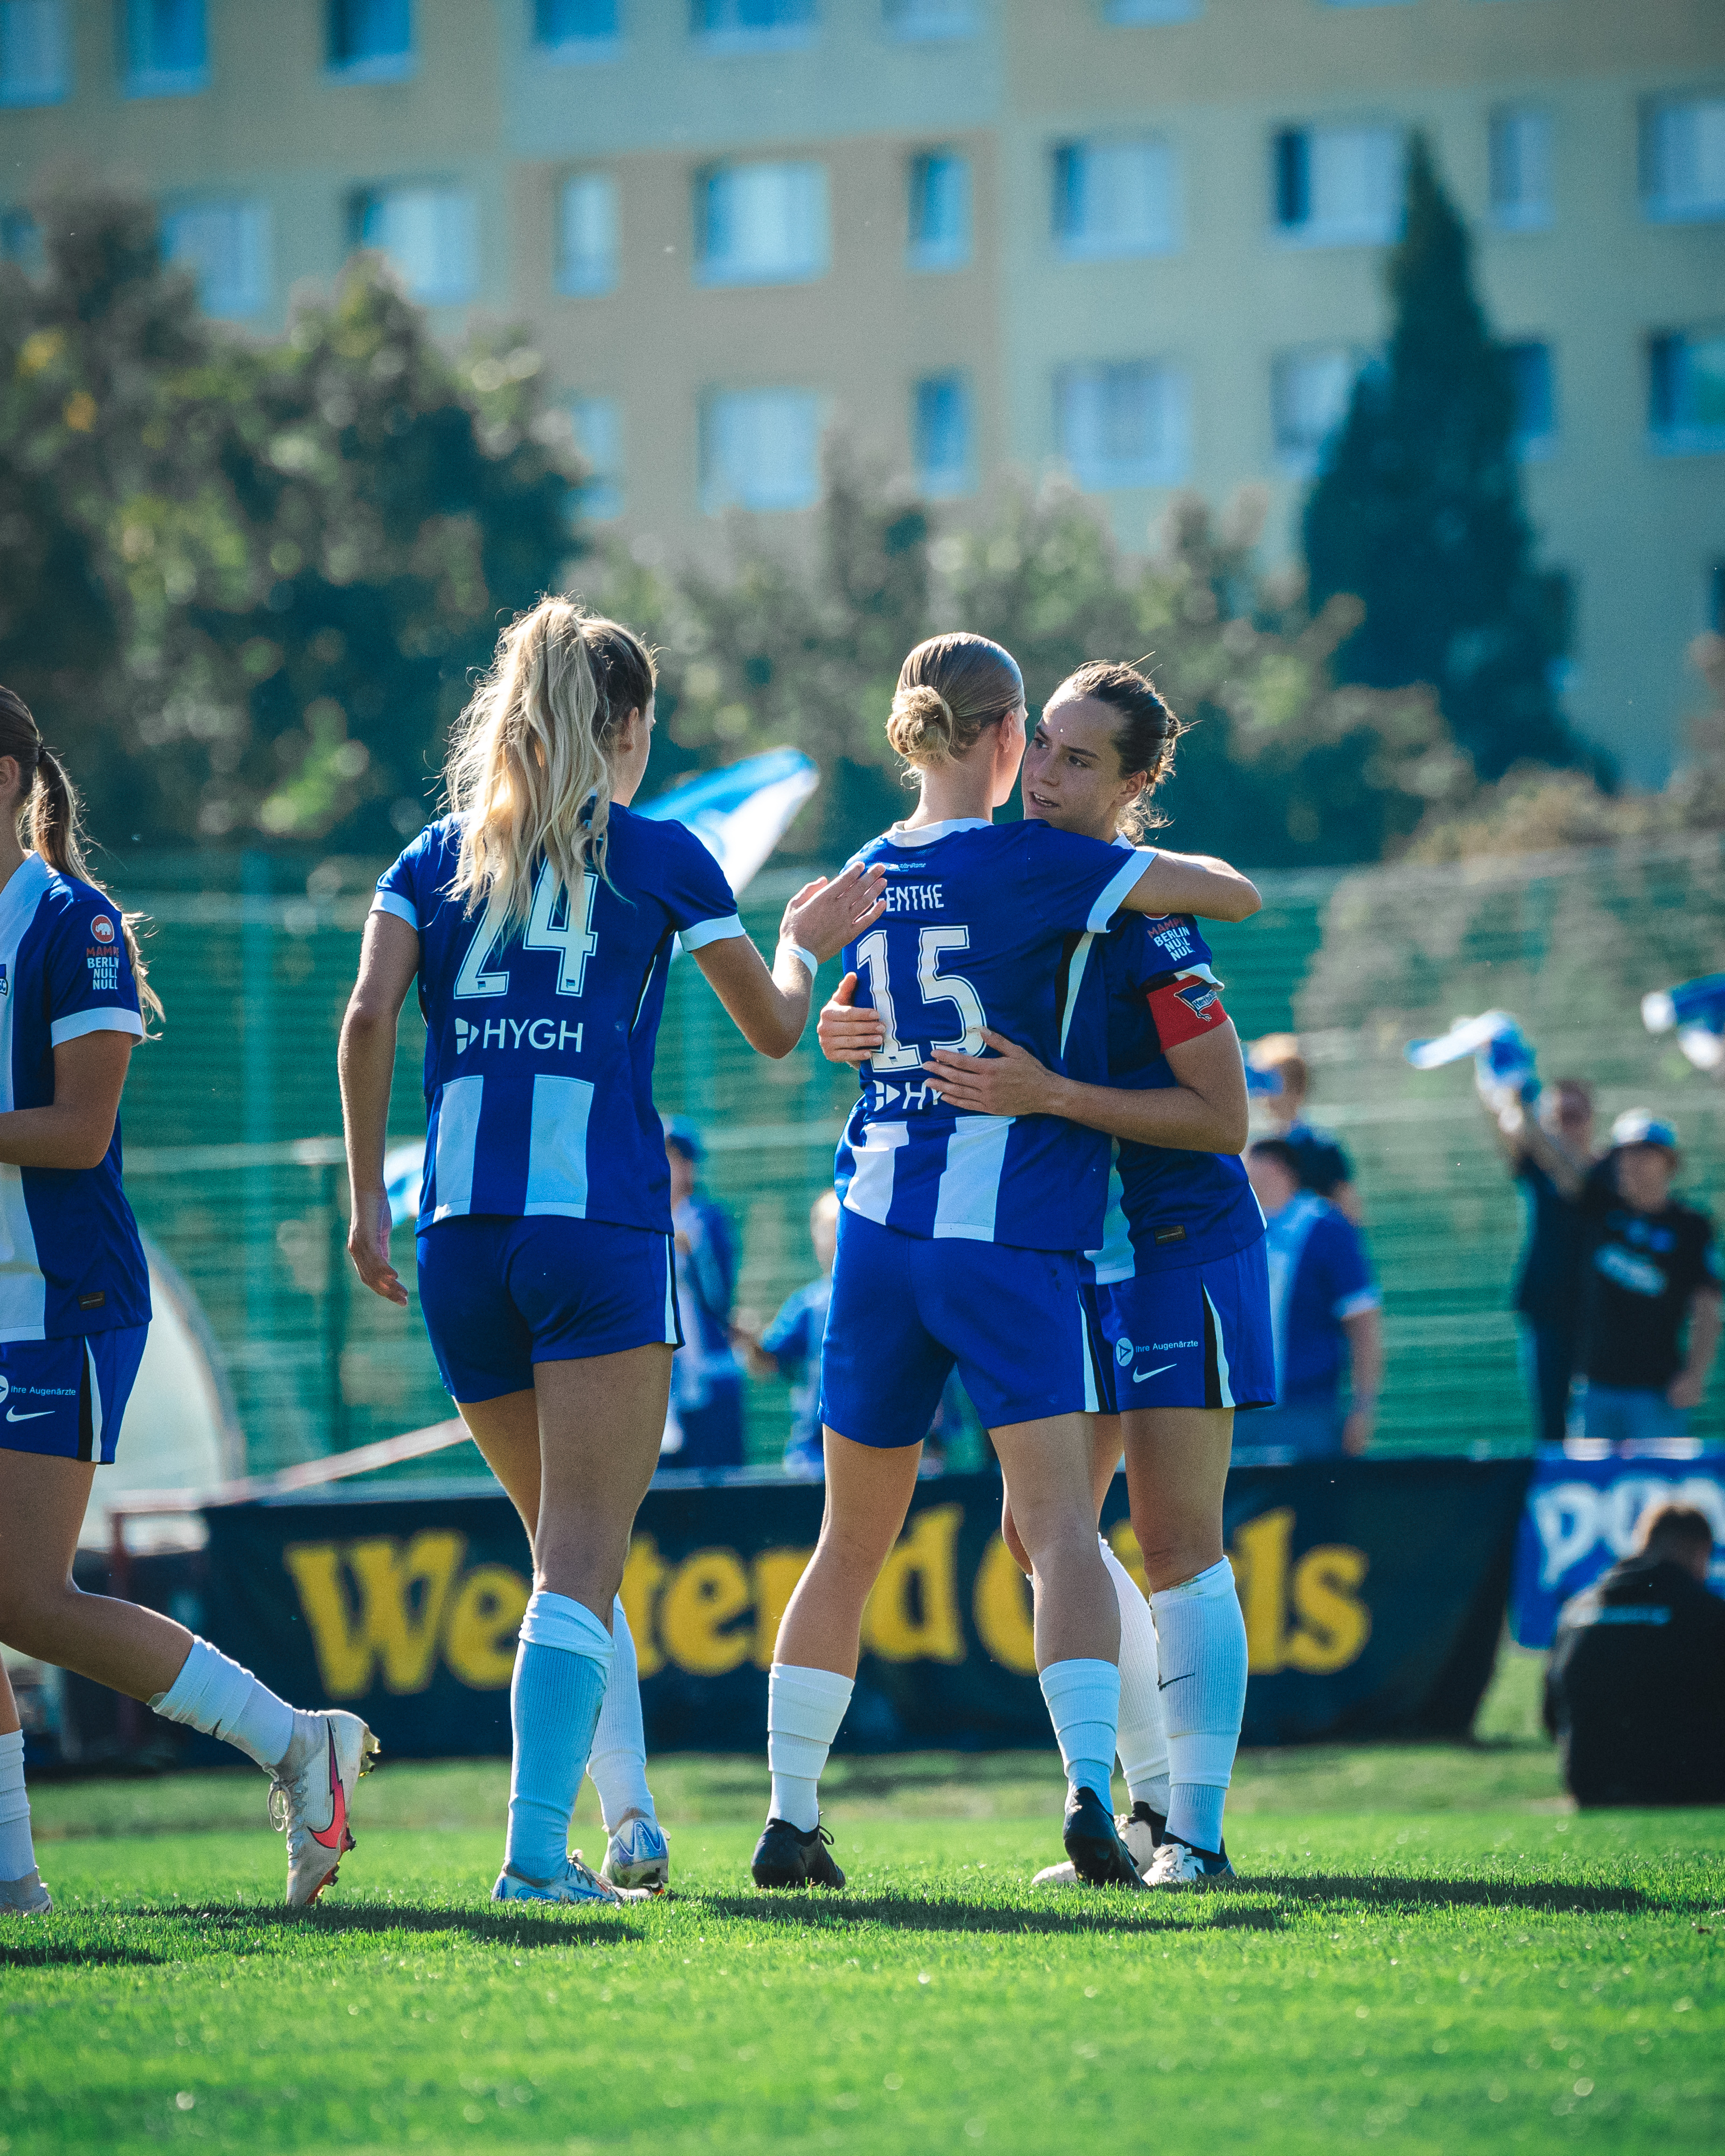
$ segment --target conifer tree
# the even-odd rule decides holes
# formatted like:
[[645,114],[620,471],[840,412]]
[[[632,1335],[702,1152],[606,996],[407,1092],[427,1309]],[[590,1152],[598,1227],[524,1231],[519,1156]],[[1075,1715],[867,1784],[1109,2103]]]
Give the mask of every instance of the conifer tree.
[[1562,579],[1537,568],[1514,449],[1515,398],[1507,353],[1493,339],[1471,285],[1469,235],[1444,190],[1427,144],[1416,135],[1407,162],[1405,229],[1386,267],[1394,324],[1385,363],[1361,375],[1347,419],[1305,508],[1304,540],[1315,608],[1337,593],[1353,593],[1364,603],[1363,622],[1337,655],[1337,678],[1383,689],[1430,683],[1458,742],[1471,754],[1481,778],[1492,779],[1521,760],[1574,764],[1582,755],[1561,714],[1550,673],[1566,642]]

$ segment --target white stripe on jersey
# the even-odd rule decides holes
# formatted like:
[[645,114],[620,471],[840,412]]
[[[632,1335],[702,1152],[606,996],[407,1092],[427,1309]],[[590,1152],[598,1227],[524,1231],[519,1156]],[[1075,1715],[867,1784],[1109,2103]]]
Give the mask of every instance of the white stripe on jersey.
[[734,914],[694,924],[679,932],[677,940],[683,952],[691,955],[714,942],[743,937],[747,933],[738,916]]
[[1091,932],[1103,932],[1157,855],[1158,849],[1147,847],[1132,848],[1132,855],[1096,900],[1086,925]]
[[[46,1281],[40,1267],[19,1166],[0,1163],[0,1340],[41,1339],[46,1314]],[[33,921],[49,875],[39,855],[31,853],[0,893],[0,957],[8,979],[16,979],[18,949]],[[0,1112],[13,1108],[13,1067],[16,996],[0,998]]]
[[437,1137],[434,1172],[436,1203],[433,1220],[470,1212],[484,1082],[483,1075],[471,1075],[445,1082],[439,1096]]
[[1068,971],[1066,993],[1060,1019],[1060,1045],[1062,1056],[1065,1052],[1069,1030],[1077,1004],[1080,989],[1095,942],[1094,932],[1086,932],[1081,938],[1074,951]]
[[402,920],[417,932],[420,926],[417,909],[410,901],[394,892],[380,891],[374,895],[370,911],[389,914]]
[[904,1122],[874,1122],[866,1126],[862,1145],[854,1149],[855,1168],[843,1202],[847,1209],[886,1226],[892,1202],[896,1152],[909,1142],[909,1127]]
[[952,1129],[947,1142],[946,1166],[939,1179],[932,1235],[936,1239],[962,1239],[993,1241],[1001,1179],[1014,1117],[963,1114]]
[[540,1072],[534,1078],[524,1216],[555,1215],[586,1218],[588,1194],[587,1135],[595,1087],[590,1081]]

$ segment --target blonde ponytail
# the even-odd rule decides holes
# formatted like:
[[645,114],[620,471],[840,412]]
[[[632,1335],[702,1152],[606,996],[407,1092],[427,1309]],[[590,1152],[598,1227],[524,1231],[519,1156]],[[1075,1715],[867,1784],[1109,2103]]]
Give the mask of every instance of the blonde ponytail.
[[1022,677],[1016,663],[1002,646],[971,634],[955,634],[927,639],[911,650],[902,665],[886,726],[889,744],[914,772],[963,759],[975,745],[985,726],[999,723],[1024,702]]
[[584,875],[590,870],[606,880],[612,782],[609,752],[631,709],[645,716],[655,682],[652,657],[631,631],[561,598],[545,599],[502,633],[493,664],[456,724],[444,771],[449,805],[463,826],[454,891],[469,911],[495,908],[501,927],[525,926],[531,907],[534,863],[542,859],[568,894],[572,916],[582,901]]

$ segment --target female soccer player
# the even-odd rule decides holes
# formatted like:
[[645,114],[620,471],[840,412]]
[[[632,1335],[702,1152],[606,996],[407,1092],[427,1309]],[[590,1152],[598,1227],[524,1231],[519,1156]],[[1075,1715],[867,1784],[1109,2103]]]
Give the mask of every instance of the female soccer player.
[[1076,1253],[1098,1242],[1107,1173],[1107,1139],[1068,1119],[960,1111],[932,1081],[932,1052],[946,1047],[968,1065],[993,1039],[1015,1039],[1054,1065],[1061,1058],[1076,946],[1102,931],[1118,909],[1161,915],[1172,907],[1240,919],[1257,909],[1256,891],[1224,865],[1129,850],[1037,822],[993,825],[1024,755],[1023,680],[1009,654],[983,639],[960,634],[927,641],[905,661],[888,726],[889,740],[921,781],[917,810],[860,856],[889,873],[886,916],[847,952],[880,1024],[839,1155],[841,1224],[822,1363],[827,1507],[817,1550],[786,1609],[768,1686],[772,1810],[752,1865],[758,1885],[843,1884],[821,1839],[815,1784],[851,1693],[863,1604],[905,1520],[924,1434],[953,1363],[992,1434],[1033,1575],[1036,1661],[1070,1783],[1062,1838],[1079,1875],[1096,1883],[1140,1884],[1107,1804],[1119,1701],[1117,1603],[1097,1548],[1085,1409],[1097,1404],[1087,1358]]
[[[8,1253],[0,1286],[0,1638],[20,1651],[147,1702],[157,1714],[232,1743],[272,1775],[271,1818],[288,1835],[288,1903],[309,1904],[336,1876],[339,1857],[354,1844],[347,1823],[354,1784],[377,1748],[365,1724],[351,1713],[300,1713],[213,1647],[162,1614],[76,1589],[69,1573],[97,1463],[111,1464],[151,1317],[146,1260],[122,1188],[118,1108],[133,1044],[145,1035],[142,1007],[159,1014],[130,924],[85,870],[80,844],[77,795],[20,696],[0,687],[0,1218]],[[0,1668],[0,1912],[42,1912],[52,1906],[33,1859],[17,1702]],[[28,815],[32,850],[19,840]]]
[[[1105,1411],[1091,1418],[1091,1462],[1098,1513],[1124,1447],[1133,1525],[1151,1590],[1151,1605],[1104,1543],[1122,1615],[1120,1753],[1133,1806],[1122,1835],[1153,1886],[1230,1876],[1220,1821],[1240,1727],[1246,1680],[1246,1637],[1230,1568],[1222,1556],[1222,1505],[1235,1409],[1274,1400],[1274,1364],[1263,1221],[1238,1154],[1246,1136],[1246,1094],[1240,1049],[1194,922],[1124,920],[1090,960],[1068,1044],[1068,1072],[1105,1063],[1106,1086],[1056,1074],[1009,1040],[988,1036],[999,1058],[979,1061],[938,1050],[930,1060],[950,1101],[978,1113],[1062,1115],[1120,1141],[1103,1246],[1086,1255],[1085,1300],[1101,1342]],[[1149,798],[1171,769],[1178,722],[1147,679],[1125,665],[1090,665],[1051,696],[1024,758],[1026,816],[1123,844],[1141,838],[1150,820]],[[834,1060],[857,1061],[880,1037],[876,1014],[850,1006],[849,978],[821,1015],[821,1043]],[[1009,1504],[1003,1532],[1024,1563]],[[1162,1664],[1181,1671],[1158,1686],[1158,1640]]]
[[654,729],[654,662],[631,632],[560,598],[546,599],[510,627],[456,732],[445,771],[451,814],[424,831],[380,880],[340,1049],[352,1204],[349,1251],[367,1286],[400,1306],[408,1295],[390,1261],[382,1159],[398,1011],[416,975],[428,1028],[424,1084],[429,1119],[418,1237],[420,1302],[444,1382],[481,1451],[521,1512],[533,1543],[534,1591],[523,1620],[511,1695],[514,1754],[507,1845],[495,1899],[614,1902],[619,1892],[567,1854],[567,1827],[613,1662],[613,1616],[634,1517],[659,1456],[673,1349],[681,1343],[670,1241],[669,1172],[651,1078],[673,936],[680,937],[752,1047],[782,1059],[801,1037],[817,964],[874,921],[885,875],[860,866],[802,889],[786,908],[772,973],[742,930],[732,891],[711,854],[685,827],[633,814]]

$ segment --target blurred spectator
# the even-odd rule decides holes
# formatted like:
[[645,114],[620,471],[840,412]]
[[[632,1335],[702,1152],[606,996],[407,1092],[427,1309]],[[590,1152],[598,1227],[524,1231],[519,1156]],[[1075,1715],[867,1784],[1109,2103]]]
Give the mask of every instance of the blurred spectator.
[[1620,1114],[1611,1129],[1611,1150],[1587,1175],[1578,1200],[1589,1235],[1583,1282],[1578,1387],[1568,1440],[1583,1450],[1654,1440],[1686,1440],[1689,1412],[1702,1402],[1721,1332],[1721,1287],[1712,1224],[1706,1213],[1672,1200],[1669,1193],[1681,1162],[1674,1127],[1640,1108]]
[[1293,1034],[1271,1034],[1251,1045],[1248,1058],[1252,1068],[1279,1080],[1279,1090],[1256,1096],[1274,1127],[1274,1136],[1291,1147],[1297,1159],[1302,1186],[1332,1204],[1357,1224],[1363,1215],[1352,1161],[1333,1133],[1308,1123],[1302,1115],[1309,1089],[1309,1071]]
[[1635,1552],[1564,1605],[1545,1681],[1545,1725],[1559,1746],[1566,1784],[1581,1805],[1725,1804],[1725,1603],[1706,1589],[1713,1540],[1707,1515],[1688,1506],[1660,1500],[1646,1510],[1637,1528]]
[[[1333,1204],[1302,1186],[1301,1157],[1291,1142],[1274,1137],[1251,1144],[1246,1156],[1247,1172],[1267,1223],[1267,1255],[1276,1370],[1277,1405],[1254,1412],[1249,1426],[1250,1443],[1287,1449],[1301,1458],[1364,1452],[1373,1434],[1384,1360],[1379,1299],[1358,1229]],[[1348,1398],[1343,1399],[1343,1376],[1348,1379]]]
[[685,1344],[674,1357],[670,1407],[663,1456],[677,1469],[741,1466],[743,1458],[742,1373],[731,1344],[730,1317],[735,1291],[736,1263],[730,1224],[723,1210],[698,1187],[698,1168],[706,1153],[697,1129],[689,1120],[676,1116],[665,1120],[665,1145],[670,1177],[676,1288]]
[[1521,1320],[1524,1376],[1532,1399],[1538,1436],[1542,1442],[1560,1445],[1563,1441],[1576,1363],[1588,1230],[1578,1199],[1595,1159],[1593,1144],[1594,1104],[1589,1086],[1577,1078],[1554,1081],[1540,1092],[1535,1116],[1518,1099],[1484,1100],[1496,1142],[1522,1194],[1526,1214],[1526,1237],[1517,1281],[1514,1306]]
[[824,1476],[823,1431],[820,1414],[820,1351],[831,1287],[831,1275],[836,1245],[839,1205],[836,1193],[829,1188],[815,1199],[809,1215],[810,1235],[820,1276],[797,1290],[785,1301],[758,1339],[752,1337],[753,1329],[741,1314],[736,1330],[747,1345],[750,1368],[757,1377],[782,1376],[791,1383],[791,1427],[783,1459],[786,1472],[810,1480]]

